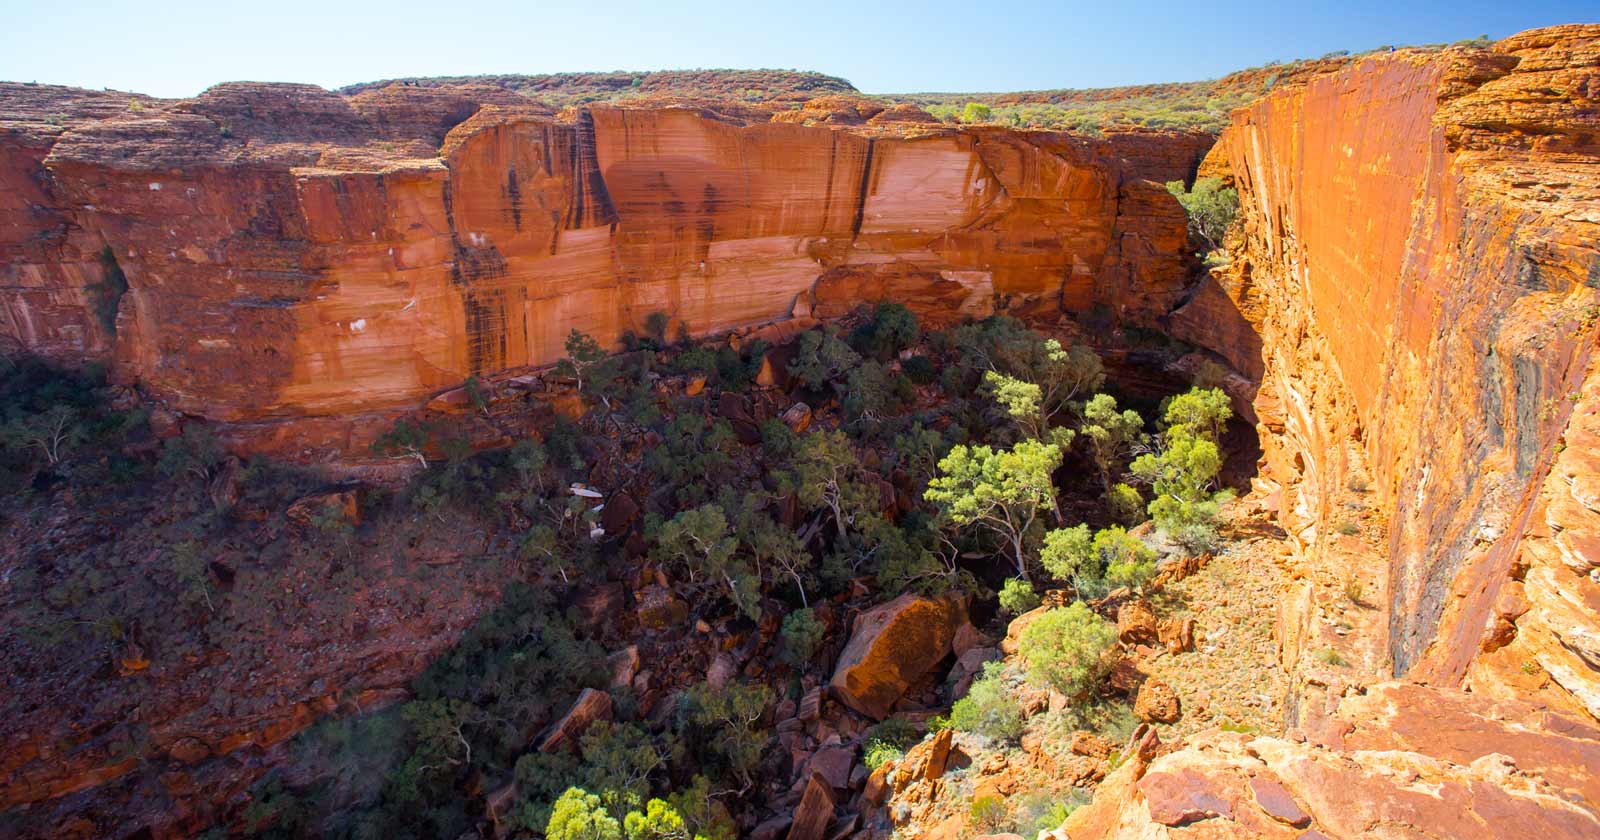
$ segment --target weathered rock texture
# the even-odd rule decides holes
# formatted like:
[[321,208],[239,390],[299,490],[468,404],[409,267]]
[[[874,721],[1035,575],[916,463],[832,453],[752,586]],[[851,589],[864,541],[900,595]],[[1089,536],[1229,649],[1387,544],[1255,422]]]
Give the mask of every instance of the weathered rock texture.
[[[1375,494],[1390,518],[1391,652],[1395,672],[1453,684],[1464,679],[1499,590],[1517,573],[1518,549],[1531,526],[1531,512],[1565,433],[1588,371],[1600,294],[1600,111],[1600,26],[1534,31],[1503,41],[1492,51],[1449,51],[1431,58],[1405,54],[1371,60],[1272,97],[1238,113],[1229,146],[1244,205],[1245,235],[1224,285],[1259,319],[1265,371],[1256,407],[1268,432],[1263,479],[1283,488],[1280,510],[1285,527],[1311,545],[1333,516],[1325,501],[1351,477],[1340,457],[1343,441],[1358,440],[1372,471]],[[1596,584],[1573,575],[1572,591]]]
[[1301,837],[1309,830],[1330,838],[1387,837],[1590,837],[1600,830],[1600,796],[1591,768],[1600,757],[1600,730],[1554,717],[1526,703],[1491,704],[1463,693],[1386,683],[1349,698],[1305,740],[1215,732],[1198,744],[1144,762],[1134,760],[1106,778],[1092,804],[1074,813],[1063,827],[1070,838],[1172,837],[1176,838]]
[[[1373,502],[1387,521],[1387,653],[1392,674],[1435,686],[1305,686],[1293,711],[1311,742],[1216,735],[1116,776],[1067,827],[1072,837],[1298,836],[1303,822],[1326,836],[1593,836],[1600,827],[1600,792],[1592,788],[1600,697],[1600,509],[1594,454],[1600,435],[1600,377],[1593,358],[1600,301],[1600,26],[1576,25],[1522,33],[1486,49],[1385,54],[1280,91],[1240,111],[1207,171],[1233,177],[1240,191],[1244,225],[1228,265],[1173,318],[1175,331],[1227,355],[1237,369],[1261,375],[1255,405],[1264,452],[1259,485],[1312,570],[1330,550],[1341,491],[1370,472]],[[1286,600],[1280,634],[1286,668],[1294,666],[1318,608],[1307,585]]]
[[[993,311],[1109,307],[1129,321],[1151,324],[1175,303],[1187,278],[1184,214],[1156,181],[1190,177],[1211,141],[1201,134],[1121,134],[1102,140],[1055,133],[843,120],[814,125],[764,120],[733,109],[592,107],[557,115],[499,87],[369,88],[348,98],[303,84],[218,85],[193,100],[128,103],[126,96],[23,85],[0,86],[0,343],[70,362],[109,361],[116,375],[172,409],[253,428],[256,450],[360,452],[378,425],[347,422],[356,416],[411,409],[468,378],[555,362],[573,328],[610,344],[660,311],[699,335],[810,314],[833,315],[874,299],[897,298],[935,320]],[[106,283],[113,268],[126,278],[125,294]]]
[[841,654],[829,687],[838,700],[858,712],[876,720],[885,719],[909,687],[948,655],[957,629],[965,623],[966,614],[963,603],[947,598],[935,599],[906,594],[863,613],[857,620],[851,639]]

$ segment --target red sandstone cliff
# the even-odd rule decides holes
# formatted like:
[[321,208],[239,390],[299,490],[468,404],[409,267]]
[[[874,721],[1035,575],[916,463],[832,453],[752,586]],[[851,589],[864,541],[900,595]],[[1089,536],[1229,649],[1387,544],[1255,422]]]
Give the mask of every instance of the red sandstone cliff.
[[[1201,135],[1121,135],[1095,140],[1060,134],[889,122],[846,128],[767,122],[697,107],[587,108],[558,118],[500,88],[381,88],[347,98],[304,85],[228,84],[189,100],[70,115],[52,124],[37,117],[95,95],[13,84],[0,90],[12,118],[0,143],[7,206],[0,206],[0,341],[67,361],[111,360],[116,376],[177,411],[230,422],[332,417],[341,423],[257,423],[256,448],[360,452],[370,431],[341,422],[355,415],[410,409],[471,376],[552,363],[572,328],[611,342],[660,310],[700,335],[779,320],[794,314],[831,314],[888,295],[930,314],[1113,306],[1129,321],[1149,323],[1173,305],[1187,277],[1182,209],[1154,181],[1188,177],[1211,142]],[[103,254],[126,275],[127,292],[95,318]]]
[[[1378,516],[1386,521],[1387,653],[1393,674],[1431,685],[1366,686],[1319,678],[1301,681],[1289,739],[1215,736],[1122,772],[1065,826],[1070,836],[1295,836],[1308,825],[1328,836],[1595,836],[1600,823],[1591,770],[1600,752],[1600,499],[1595,486],[1600,380],[1594,359],[1600,304],[1600,25],[1528,31],[1483,50],[1379,55],[1241,108],[1223,141],[1229,171],[1240,189],[1244,225],[1229,265],[1174,318],[1179,332],[1215,347],[1261,378],[1255,403],[1265,452],[1259,486],[1300,549],[1278,622],[1283,664],[1293,671],[1328,606],[1311,582],[1331,571],[1341,492],[1353,478],[1371,475]],[[1259,358],[1238,337],[1257,334]]]

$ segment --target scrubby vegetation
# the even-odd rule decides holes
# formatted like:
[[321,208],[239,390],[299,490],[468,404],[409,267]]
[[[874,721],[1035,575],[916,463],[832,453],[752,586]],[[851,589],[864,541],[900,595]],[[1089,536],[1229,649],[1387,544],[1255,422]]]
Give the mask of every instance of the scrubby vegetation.
[[[1107,393],[1107,367],[1094,351],[1003,317],[927,331],[906,308],[886,303],[775,349],[759,341],[711,347],[668,337],[666,318],[655,318],[621,355],[576,332],[538,394],[572,395],[577,411],[538,414],[543,403],[492,382],[468,381],[459,410],[400,417],[372,443],[373,458],[412,473],[402,486],[354,488],[266,461],[240,463],[204,422],[146,424],[144,410],[114,410],[104,381],[26,362],[5,371],[3,464],[14,488],[7,510],[45,516],[50,494],[67,485],[102,501],[128,486],[122,517],[162,510],[161,523],[82,552],[95,561],[61,568],[39,553],[13,577],[26,644],[64,659],[89,653],[127,672],[183,656],[269,670],[277,649],[250,653],[270,627],[294,621],[341,639],[365,633],[355,602],[417,617],[471,582],[497,599],[392,702],[374,710],[348,704],[291,741],[292,771],[263,775],[223,829],[246,836],[457,837],[489,819],[529,836],[649,838],[734,837],[736,820],[766,798],[765,776],[788,771],[775,756],[772,708],[826,677],[843,643],[843,612],[907,592],[963,594],[1015,617],[1052,602],[1021,638],[1025,673],[990,662],[951,707],[945,725],[1014,745],[1027,720],[1015,697],[1021,686],[1045,686],[1093,708],[1113,635],[1099,598],[1148,586],[1162,556],[1203,544],[1218,502],[1219,438],[1230,411],[1220,391],[1196,388],[1159,404],[1154,428],[1143,419],[1156,396]],[[542,749],[545,736],[586,688],[608,693],[612,711],[560,748]],[[921,730],[887,722],[862,739],[869,765],[897,760]],[[718,671],[695,623],[723,633],[747,667]],[[645,647],[651,680],[616,679],[612,660],[629,645]],[[514,442],[479,451],[486,429]]]
[[1168,190],[1184,208],[1189,218],[1189,231],[1192,239],[1200,244],[1204,253],[1209,253],[1222,247],[1224,236],[1235,220],[1239,207],[1238,191],[1230,187],[1225,187],[1219,178],[1209,177],[1196,179],[1192,188],[1186,190],[1182,181],[1175,181],[1165,184]]

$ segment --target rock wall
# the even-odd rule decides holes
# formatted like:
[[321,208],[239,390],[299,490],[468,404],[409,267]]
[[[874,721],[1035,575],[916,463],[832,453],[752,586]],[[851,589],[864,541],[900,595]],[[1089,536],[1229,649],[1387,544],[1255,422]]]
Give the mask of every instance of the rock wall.
[[[1594,352],[1600,321],[1600,25],[1573,25],[1521,33],[1484,50],[1404,51],[1367,58],[1242,108],[1203,171],[1233,178],[1241,194],[1242,231],[1231,243],[1232,258],[1172,316],[1174,332],[1217,349],[1243,371],[1261,371],[1255,404],[1264,453],[1257,485],[1299,550],[1278,622],[1283,666],[1296,675],[1285,737],[1249,737],[1217,731],[1136,757],[1062,827],[1068,837],[1356,836],[1594,836],[1600,812],[1589,771],[1600,736],[1600,464],[1600,370]],[[1325,606],[1310,581],[1338,574],[1336,525],[1352,515],[1341,507],[1369,483],[1374,517],[1388,523],[1383,637],[1392,674],[1410,682],[1367,684],[1353,671],[1331,676],[1295,648]],[[1260,358],[1239,337],[1254,332]]]
[[[557,117],[504,91],[390,87],[347,98],[304,85],[229,84],[197,97],[42,124],[35,116],[82,92],[9,85],[0,94],[28,105],[0,144],[0,172],[8,197],[0,209],[0,335],[10,347],[68,361],[109,360],[117,377],[178,412],[258,426],[254,449],[360,451],[376,425],[282,422],[407,410],[471,377],[552,363],[573,328],[612,344],[659,311],[699,336],[810,314],[835,314],[884,296],[903,301],[931,316],[1105,306],[1131,321],[1150,324],[1174,304],[1187,278],[1184,214],[1156,181],[1191,177],[1210,140],[1198,135],[1116,135],[1103,141],[1061,134],[906,123],[842,127],[766,122],[698,107],[586,108]],[[96,319],[93,288],[115,262],[128,288]]]
[[1263,375],[1256,406],[1266,430],[1263,480],[1281,490],[1281,519],[1311,549],[1336,514],[1326,501],[1353,477],[1342,443],[1355,440],[1366,457],[1377,502],[1389,513],[1392,668],[1444,684],[1460,684],[1476,651],[1494,590],[1510,576],[1535,502],[1573,413],[1577,390],[1586,377],[1600,301],[1600,112],[1596,108],[1600,27],[1576,26],[1524,33],[1484,50],[1386,54],[1265,99],[1236,113],[1227,147],[1243,205],[1244,235],[1220,284],[1261,335]]

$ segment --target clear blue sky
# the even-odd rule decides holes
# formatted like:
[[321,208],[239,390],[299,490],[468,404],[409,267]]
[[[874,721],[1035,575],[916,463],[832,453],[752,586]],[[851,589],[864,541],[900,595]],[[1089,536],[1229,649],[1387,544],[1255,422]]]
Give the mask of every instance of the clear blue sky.
[[1062,2],[747,0],[741,2],[596,0],[313,2],[302,0],[149,0],[128,3],[91,0],[0,0],[0,79],[116,88],[166,96],[191,96],[213,83],[232,80],[300,81],[328,86],[399,76],[715,67],[811,69],[845,77],[866,92],[981,91],[1104,86],[1213,78],[1239,68],[1344,49],[1450,41],[1486,34],[1497,37],[1541,25],[1600,20],[1600,3],[1551,0],[1348,0],[1330,3],[1289,0],[1123,2],[1104,0]]

